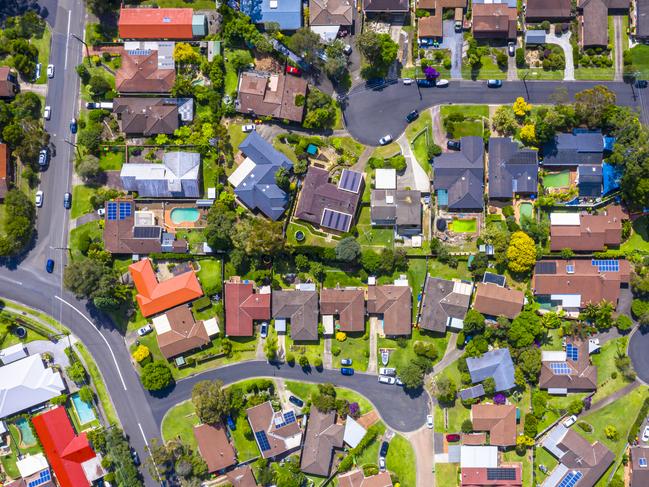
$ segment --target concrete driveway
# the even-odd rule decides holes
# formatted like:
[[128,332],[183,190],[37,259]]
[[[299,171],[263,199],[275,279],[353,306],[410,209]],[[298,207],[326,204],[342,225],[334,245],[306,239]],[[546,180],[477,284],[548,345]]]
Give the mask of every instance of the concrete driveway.
[[546,43],[555,44],[559,45],[563,49],[565,58],[564,81],[575,81],[573,53],[572,46],[570,42],[571,32],[564,33],[560,36],[555,35],[554,30],[554,24],[551,27],[550,33],[546,35]]
[[439,49],[448,49],[451,53],[451,79],[461,79],[462,77],[461,70],[464,39],[462,32],[455,32],[453,20],[445,20],[443,23],[443,39]]
[[399,190],[409,188],[420,191],[423,193],[430,193],[430,179],[424,170],[420,165],[411,149],[409,141],[404,133],[397,141],[406,160],[407,167],[403,174],[404,175],[398,175],[397,185]]

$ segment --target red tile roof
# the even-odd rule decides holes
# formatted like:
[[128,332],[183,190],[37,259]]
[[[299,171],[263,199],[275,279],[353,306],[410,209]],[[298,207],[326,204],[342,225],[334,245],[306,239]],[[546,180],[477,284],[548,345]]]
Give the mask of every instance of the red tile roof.
[[474,404],[471,409],[471,416],[474,431],[489,431],[489,441],[490,445],[503,446],[511,446],[516,444],[516,407],[512,405],[480,404]]
[[36,416],[31,420],[42,445],[47,458],[61,487],[82,487],[91,485],[87,479],[81,464],[97,456],[89,444],[85,432],[77,436],[73,429],[64,407],[60,406],[45,413]]
[[158,281],[149,259],[143,259],[129,266],[130,273],[138,293],[136,297],[142,313],[146,317],[162,312],[179,305],[201,297],[204,293],[194,272],[190,271],[161,282]]
[[204,424],[195,426],[193,430],[201,457],[205,460],[210,473],[217,472],[237,463],[235,451],[230,442],[224,427],[221,423],[212,425]]
[[189,8],[121,8],[118,26],[119,37],[123,39],[193,39],[192,24],[193,10]]
[[269,320],[271,315],[271,293],[264,294],[256,293],[252,282],[243,283],[234,280],[225,283],[225,292],[226,334],[229,336],[253,336],[253,320]]
[[6,144],[2,143],[0,145],[0,199],[3,199],[6,194],[8,190],[8,184],[7,179],[9,171],[8,165],[9,163],[8,152],[8,148]]

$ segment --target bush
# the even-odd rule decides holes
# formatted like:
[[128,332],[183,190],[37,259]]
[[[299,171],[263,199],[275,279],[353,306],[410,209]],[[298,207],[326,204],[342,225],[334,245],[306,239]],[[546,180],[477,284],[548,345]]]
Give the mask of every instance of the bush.
[[631,307],[631,311],[634,318],[638,319],[649,312],[649,302],[639,299],[633,299]]
[[397,171],[398,172],[402,172],[406,170],[407,164],[404,156],[402,155],[397,155],[399,156],[392,157],[389,162],[390,162],[391,167]]
[[298,360],[299,365],[303,368],[306,368],[310,365],[308,357],[305,355],[300,355],[299,359]]
[[321,358],[319,357],[317,357],[314,361],[314,365],[317,369],[321,369],[323,366],[323,362]]
[[576,415],[580,414],[583,409],[583,401],[579,399],[575,399],[569,405],[567,410],[570,415]]
[[359,455],[375,440],[379,433],[378,424],[375,424],[367,430],[367,432],[363,438],[356,447],[349,450],[344,458],[340,463],[337,470],[342,473],[349,471],[354,464],[355,458]]
[[286,361],[290,366],[294,366],[295,362],[295,356],[292,352],[288,352],[286,355]]
[[346,340],[347,336],[345,332],[343,332],[339,331],[338,333],[337,331],[335,336],[337,341],[342,342],[343,342]]
[[588,423],[584,421],[579,421],[577,424],[577,426],[585,432],[587,433],[591,433],[593,431],[593,427]]
[[619,332],[623,333],[631,329],[633,325],[632,321],[628,316],[624,315],[620,315],[616,318],[615,323],[615,325],[617,328]]
[[331,351],[332,355],[337,357],[338,356],[340,355],[341,351],[340,347],[334,345],[333,347],[332,345]]
[[473,430],[473,425],[471,419],[467,419],[462,422],[461,426],[461,430],[462,432],[467,434],[472,432]]
[[133,359],[137,361],[136,362],[140,363],[150,356],[150,351],[148,347],[144,345],[139,345],[135,350],[132,355]]
[[432,343],[421,341],[416,341],[413,348],[415,353],[420,356],[423,356],[431,360],[436,360],[438,356],[438,352],[436,347],[434,343]]
[[516,63],[518,67],[523,67],[525,63],[525,52],[524,48],[517,48],[515,53],[515,57]]
[[165,361],[155,361],[147,364],[143,369],[141,373],[141,379],[144,389],[151,391],[156,391],[164,389],[173,383],[173,378],[171,370]]

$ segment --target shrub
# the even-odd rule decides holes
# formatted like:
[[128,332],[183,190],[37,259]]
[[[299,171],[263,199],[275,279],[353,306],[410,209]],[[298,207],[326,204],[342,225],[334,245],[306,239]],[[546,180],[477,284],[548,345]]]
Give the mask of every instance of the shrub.
[[337,357],[338,356],[340,355],[341,351],[340,347],[334,345],[333,347],[332,345],[331,351],[332,355]]
[[574,415],[578,415],[583,409],[583,401],[579,400],[580,399],[575,399],[569,405],[567,410],[569,414]]
[[310,364],[309,365],[309,360],[307,356],[305,355],[300,355],[299,359],[298,360],[299,365],[303,368],[307,368]]
[[314,365],[317,369],[321,369],[323,366],[323,362],[321,358],[319,357],[317,357],[314,361]]
[[143,369],[141,373],[141,378],[143,386],[146,390],[155,391],[164,389],[174,382],[171,370],[165,361],[155,361],[147,364]]
[[434,343],[432,343],[421,341],[416,341],[413,348],[415,353],[420,356],[423,356],[431,360],[436,360],[438,356],[438,353]]
[[290,366],[294,366],[295,362],[295,356],[292,352],[288,352],[286,355],[286,361]]
[[633,299],[631,307],[631,311],[634,318],[639,319],[649,311],[649,302],[639,299]]
[[335,336],[337,341],[342,342],[343,342],[346,340],[347,336],[345,332],[343,332],[339,331],[338,333],[337,331]]
[[613,441],[617,441],[618,438],[619,440],[619,435],[617,430],[613,425],[609,425],[605,427],[605,434],[607,438]]
[[148,347],[144,345],[139,345],[135,350],[132,355],[133,359],[137,361],[136,362],[140,363],[144,360],[150,356],[150,351]]
[[577,426],[585,432],[590,433],[593,431],[593,426],[588,423],[584,421],[579,421],[577,424]]
[[473,430],[473,425],[471,419],[467,419],[462,422],[461,427],[461,431],[464,433],[471,433]]
[[616,318],[615,323],[615,325],[617,328],[619,332],[623,333],[627,331],[632,328],[633,324],[632,320],[627,316],[625,315],[620,315]]

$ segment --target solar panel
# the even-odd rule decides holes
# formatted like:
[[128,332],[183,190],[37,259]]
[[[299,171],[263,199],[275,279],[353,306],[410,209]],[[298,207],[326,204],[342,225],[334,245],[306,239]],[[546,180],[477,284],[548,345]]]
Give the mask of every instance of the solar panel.
[[568,375],[572,372],[570,368],[566,362],[554,362],[550,364],[550,366],[555,375]]
[[512,468],[487,468],[487,480],[516,480],[516,469]]
[[485,272],[483,279],[484,284],[485,283],[493,283],[501,287],[504,287],[506,280],[505,276],[496,274],[495,273]]
[[567,265],[566,266],[566,273],[573,274],[574,274],[575,270],[574,269],[574,265],[569,265],[571,264]]
[[284,420],[286,424],[288,424],[296,422],[296,417],[294,411],[284,412]]
[[257,431],[259,432],[255,432],[255,435],[260,448],[262,452],[270,450],[270,446],[265,432],[263,431]]
[[538,261],[535,267],[535,273],[540,274],[556,274],[556,262],[544,261]]
[[362,179],[361,173],[345,169],[342,172],[340,180],[338,186],[339,189],[355,193],[359,191]]
[[323,212],[321,226],[336,230],[342,232],[347,232],[351,224],[352,219],[351,215],[326,208]]
[[38,478],[33,480],[28,483],[28,487],[36,487],[43,484],[51,481],[51,476],[50,471],[47,469],[41,471],[40,474]]
[[566,346],[566,350],[567,358],[576,361],[578,360],[578,356],[579,348],[571,344],[567,344]]
[[134,226],[133,229],[133,238],[150,239],[160,239],[162,230],[162,228],[158,226]]
[[574,487],[579,480],[583,477],[582,473],[578,471],[570,471],[558,485],[558,487]]
[[615,260],[605,259],[592,259],[592,265],[597,267],[600,272],[619,272],[619,261]]
[[644,457],[642,457],[638,459],[638,462],[639,466],[644,468],[647,467],[647,459]]
[[116,220],[117,218],[117,203],[113,202],[109,202],[107,205],[107,219],[110,220]]
[[119,205],[119,218],[120,220],[124,220],[126,218],[131,216],[131,203],[127,202],[120,202]]

